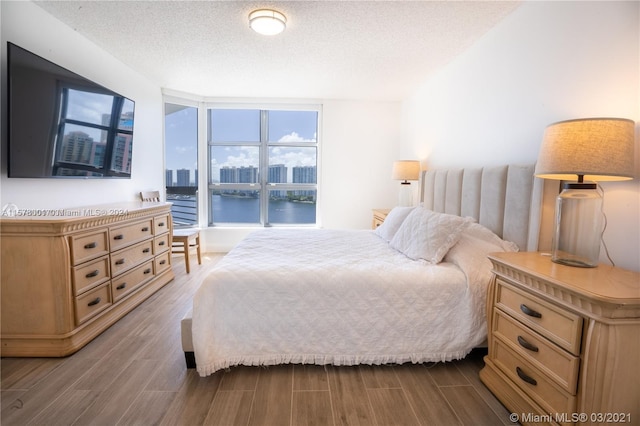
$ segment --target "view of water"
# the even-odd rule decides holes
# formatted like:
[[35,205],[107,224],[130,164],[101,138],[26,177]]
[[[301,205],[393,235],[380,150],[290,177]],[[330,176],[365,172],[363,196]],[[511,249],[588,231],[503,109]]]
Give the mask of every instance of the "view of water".
[[[215,223],[260,223],[260,202],[259,198],[241,198],[217,195],[213,195],[212,200],[212,209]],[[272,224],[314,224],[316,220],[316,204],[309,203],[293,202],[283,200],[275,201],[270,199],[269,206],[269,222]]]
[[[258,224],[260,220],[260,204],[259,198],[247,197],[237,197],[213,195],[212,200],[212,207],[215,223],[231,223]],[[295,202],[284,200],[269,200],[269,223],[274,224],[316,224],[316,205],[311,203]],[[167,201],[173,202],[172,213],[175,225],[195,225],[197,221],[197,204],[195,196],[174,195],[172,194],[167,196]]]

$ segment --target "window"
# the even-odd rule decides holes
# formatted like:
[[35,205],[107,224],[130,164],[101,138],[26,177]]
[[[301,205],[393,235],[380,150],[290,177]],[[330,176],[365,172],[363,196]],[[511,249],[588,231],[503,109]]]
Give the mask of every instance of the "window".
[[198,224],[198,202],[197,198],[198,176],[198,108],[174,103],[165,103],[165,156],[166,160],[165,179],[167,201],[172,202],[172,214],[174,227],[194,226]]
[[259,224],[266,225],[316,224],[318,149],[318,109],[306,110],[280,110],[209,108],[208,112],[209,186],[210,224]]
[[134,103],[128,99],[110,94],[99,93],[67,87],[62,87],[60,99],[60,111],[53,169],[53,176],[114,176],[129,177],[131,172]]

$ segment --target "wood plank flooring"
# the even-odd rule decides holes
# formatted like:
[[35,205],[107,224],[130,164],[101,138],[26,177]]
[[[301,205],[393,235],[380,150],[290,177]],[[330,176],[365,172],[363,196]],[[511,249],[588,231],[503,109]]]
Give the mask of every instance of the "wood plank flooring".
[[201,379],[194,370],[186,370],[180,344],[180,320],[191,305],[193,295],[201,280],[221,256],[205,253],[202,265],[194,264],[187,275],[181,257],[172,257],[177,278],[170,283],[74,355],[64,358],[5,358],[1,360],[1,390],[0,421],[2,425],[315,425],[511,425],[508,412],[479,381],[478,373],[483,364],[481,352],[474,352],[462,361],[413,365],[336,367],[330,366],[288,365],[269,367],[235,367]]

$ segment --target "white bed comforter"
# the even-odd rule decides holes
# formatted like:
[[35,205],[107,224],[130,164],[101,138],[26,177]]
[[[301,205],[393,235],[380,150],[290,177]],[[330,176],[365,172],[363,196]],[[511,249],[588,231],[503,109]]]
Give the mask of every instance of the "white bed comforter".
[[372,231],[300,230],[273,229],[255,232],[230,251],[203,282],[194,298],[192,332],[198,374],[205,376],[234,365],[272,365],[286,363],[301,363],[342,365],[442,361],[462,358],[486,339],[485,296],[490,276],[490,264],[485,251],[461,240],[448,255],[448,262],[432,265],[423,261],[414,261],[393,249]]

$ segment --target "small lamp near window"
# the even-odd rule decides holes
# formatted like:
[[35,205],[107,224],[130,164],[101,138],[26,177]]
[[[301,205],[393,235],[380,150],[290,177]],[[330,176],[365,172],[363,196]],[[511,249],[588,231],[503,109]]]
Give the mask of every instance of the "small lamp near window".
[[420,171],[420,162],[416,160],[400,160],[393,163],[392,179],[402,181],[399,196],[399,206],[411,206],[413,201],[413,192],[411,186],[410,180],[418,180]]
[[552,254],[552,262],[579,267],[597,267],[603,230],[602,196],[598,191],[596,181],[613,181],[634,179],[634,130],[635,124],[632,120],[617,118],[589,118],[564,121],[551,124],[546,128],[535,171],[535,175],[544,179],[571,180],[563,183],[561,192],[557,198],[556,204]]

